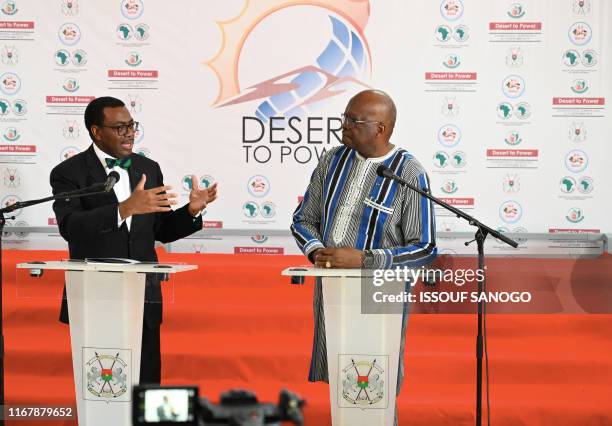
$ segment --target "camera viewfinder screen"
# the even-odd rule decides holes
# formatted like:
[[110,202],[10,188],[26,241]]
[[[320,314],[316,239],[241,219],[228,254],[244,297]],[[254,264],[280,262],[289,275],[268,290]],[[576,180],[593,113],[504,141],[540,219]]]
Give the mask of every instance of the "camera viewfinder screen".
[[144,403],[144,419],[146,423],[167,422],[186,422],[194,420],[193,407],[191,402],[194,396],[194,390],[190,389],[150,389],[145,392]]

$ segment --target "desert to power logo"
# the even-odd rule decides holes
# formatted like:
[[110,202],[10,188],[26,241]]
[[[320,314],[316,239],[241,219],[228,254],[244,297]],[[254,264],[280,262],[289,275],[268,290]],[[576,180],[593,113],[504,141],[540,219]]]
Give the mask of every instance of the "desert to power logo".
[[12,0],[7,0],[2,3],[1,9],[2,11],[5,15],[15,15],[18,11],[19,10],[16,2]]
[[[206,63],[219,79],[218,94],[213,104],[216,109],[252,103],[252,113],[242,116],[242,139],[246,162],[291,161],[303,163],[318,159],[332,143],[338,143],[341,138],[341,121],[339,116],[344,106],[336,106],[337,98],[368,87],[367,82],[371,73],[371,53],[363,32],[371,14],[369,0],[308,1],[300,0],[246,0],[240,13],[232,19],[218,23],[222,34],[222,41],[219,52]],[[275,50],[275,43],[282,49],[283,61],[260,60],[264,56],[269,57]],[[277,68],[278,62],[295,64],[282,69]],[[324,110],[334,107],[334,115],[329,118]]]
[[455,193],[458,189],[457,183],[455,181],[451,179],[446,179],[442,184],[440,188],[443,193],[447,194],[451,194]]
[[18,140],[21,136],[21,134],[17,128],[13,127],[9,127],[7,128],[6,128],[3,134],[3,139],[9,142],[14,142]]
[[511,146],[515,146],[521,143],[522,142],[522,138],[519,131],[513,130],[509,132],[508,132],[505,137],[504,139],[505,143]]
[[443,65],[448,68],[453,69],[458,67],[461,65],[461,61],[459,56],[455,54],[450,54],[445,57],[445,58],[443,62]]
[[517,19],[522,18],[525,14],[525,10],[522,4],[520,3],[513,3],[509,8],[507,13],[510,18]]

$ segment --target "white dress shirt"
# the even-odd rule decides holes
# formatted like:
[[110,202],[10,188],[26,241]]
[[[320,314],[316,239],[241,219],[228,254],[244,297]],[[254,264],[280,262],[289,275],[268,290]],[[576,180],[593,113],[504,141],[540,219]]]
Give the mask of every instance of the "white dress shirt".
[[[105,158],[116,159],[100,150],[94,142],[93,146],[94,150],[102,165],[107,175],[112,171],[116,171],[120,176],[119,180],[115,185],[113,189],[117,198],[120,203],[129,198],[131,194],[130,183],[128,171],[118,166],[116,166],[110,169],[106,166]],[[131,222],[131,216],[121,220],[121,218],[118,207],[117,209],[118,227],[120,227],[125,219],[128,232],[130,230]]]

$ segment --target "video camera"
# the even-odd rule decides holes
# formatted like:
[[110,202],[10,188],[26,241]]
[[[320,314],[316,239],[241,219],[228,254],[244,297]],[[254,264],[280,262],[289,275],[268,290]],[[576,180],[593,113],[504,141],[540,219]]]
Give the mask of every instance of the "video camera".
[[281,426],[281,421],[289,421],[299,426],[304,424],[302,409],[305,401],[296,394],[286,390],[280,392],[278,404],[270,403],[259,403],[255,394],[246,390],[232,390],[221,394],[219,404],[214,404],[205,398],[199,399],[198,387],[182,386],[168,386],[145,385],[133,387],[133,425],[154,425],[217,426],[223,425],[240,426]]

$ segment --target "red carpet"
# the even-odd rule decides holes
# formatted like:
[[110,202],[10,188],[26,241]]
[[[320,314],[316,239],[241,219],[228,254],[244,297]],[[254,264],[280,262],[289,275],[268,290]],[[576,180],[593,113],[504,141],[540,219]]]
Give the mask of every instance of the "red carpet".
[[[165,384],[198,384],[203,395],[216,400],[221,391],[238,387],[255,390],[261,401],[275,401],[282,387],[298,392],[308,401],[305,411],[307,425],[329,425],[328,386],[306,382],[312,337],[312,285],[292,286],[279,272],[287,266],[306,263],[304,257],[288,256],[161,254],[161,260],[199,264],[200,270],[179,275],[174,283],[165,289],[164,323],[162,327],[163,379]],[[488,337],[491,389],[491,424],[496,426],[537,425],[612,425],[612,315],[577,314],[523,315],[499,315],[488,316]],[[6,345],[6,404],[74,404],[68,327],[57,322],[62,277],[46,274],[43,280],[26,285],[17,283],[26,275],[16,275],[15,264],[19,262],[66,258],[66,253],[4,251],[4,330]],[[400,425],[473,425],[475,421],[475,361],[474,356],[476,316],[467,314],[455,315],[413,314],[409,320],[406,357],[406,380],[398,402]],[[492,259],[488,262],[490,283],[510,283],[520,280],[532,280],[550,285],[570,284],[574,287],[612,288],[612,255],[593,260]],[[29,424],[54,425],[62,422],[10,422],[17,426]],[[605,302],[611,302],[607,292],[601,291]],[[471,264],[475,259],[461,260]]]

